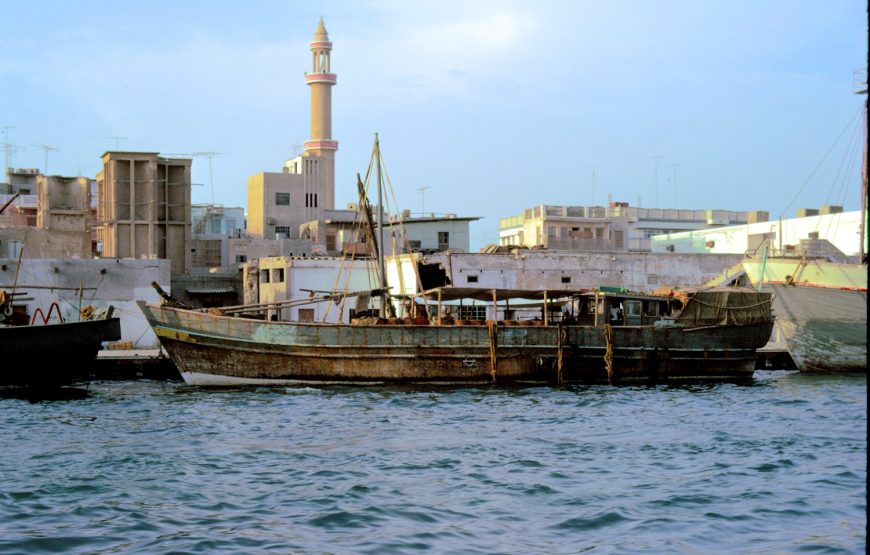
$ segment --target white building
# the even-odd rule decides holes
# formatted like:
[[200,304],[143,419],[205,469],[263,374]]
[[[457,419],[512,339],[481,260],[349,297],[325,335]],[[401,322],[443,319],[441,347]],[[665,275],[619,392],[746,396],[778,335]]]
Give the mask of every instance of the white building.
[[795,254],[800,248],[801,243],[810,240],[826,241],[846,257],[857,257],[860,252],[861,211],[838,212],[833,213],[733,226],[660,235],[652,238],[652,251],[656,253],[711,253],[722,254],[726,253],[751,254],[767,241],[772,255],[781,254]]

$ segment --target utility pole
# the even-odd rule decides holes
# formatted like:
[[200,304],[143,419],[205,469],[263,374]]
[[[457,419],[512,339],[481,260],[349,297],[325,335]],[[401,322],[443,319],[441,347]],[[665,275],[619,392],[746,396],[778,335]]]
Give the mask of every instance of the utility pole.
[[658,162],[664,156],[658,155],[652,156],[654,163],[654,176],[655,198],[655,203],[654,207],[657,208],[659,207],[658,196]]
[[44,144],[40,145],[33,145],[42,148],[45,152],[45,158],[43,175],[48,176],[48,156],[50,151],[57,151],[58,148],[51,145]]
[[424,187],[417,188],[417,191],[421,192],[421,216],[425,214],[425,191],[430,188],[432,187],[429,186],[422,186]]

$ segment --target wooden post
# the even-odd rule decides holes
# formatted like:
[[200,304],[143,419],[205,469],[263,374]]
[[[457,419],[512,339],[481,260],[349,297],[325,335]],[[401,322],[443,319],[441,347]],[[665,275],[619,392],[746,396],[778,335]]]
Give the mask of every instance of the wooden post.
[[493,302],[493,315],[492,320],[497,321],[498,320],[497,315],[497,292],[496,288],[491,290]]
[[437,310],[437,324],[440,326],[442,322],[442,292],[439,287],[437,294],[437,303],[438,301]]
[[548,297],[546,289],[544,292],[544,316],[543,321],[545,326],[549,325],[548,324]]

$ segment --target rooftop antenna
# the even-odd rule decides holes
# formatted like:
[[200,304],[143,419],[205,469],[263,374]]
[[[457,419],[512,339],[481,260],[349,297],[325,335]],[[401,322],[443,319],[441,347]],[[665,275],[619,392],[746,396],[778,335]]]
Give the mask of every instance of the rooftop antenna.
[[677,167],[681,165],[680,163],[672,163],[673,173],[673,200],[674,204],[672,208],[677,209]]
[[44,144],[39,145],[33,145],[42,148],[45,152],[45,156],[44,169],[43,174],[48,177],[48,156],[50,151],[56,151],[59,149],[55,146]]
[[589,169],[591,169],[592,181],[592,206],[596,205],[595,204],[596,179],[596,170],[599,168],[596,166],[589,166]]
[[16,145],[11,145],[8,141],[8,130],[16,127],[11,125],[7,126],[0,127],[3,131],[4,135],[4,139],[3,144],[5,152],[5,166],[3,178],[4,180],[8,174],[11,161],[11,155],[15,146]]
[[211,195],[211,204],[214,205],[214,191],[213,182],[212,159],[214,156],[222,154],[221,152],[213,151],[197,151],[199,152],[170,154],[165,154],[165,156],[194,157],[205,157],[208,159],[209,167],[209,172]]
[[425,191],[430,188],[432,187],[429,186],[423,186],[416,189],[421,193],[421,215],[425,214]]
[[658,162],[664,156],[659,155],[655,155],[650,157],[654,159],[654,175],[655,197],[655,202],[654,207],[659,209],[658,194]]
[[107,137],[107,138],[116,140],[115,141],[115,151],[119,151],[120,149],[120,141],[123,140],[127,140],[127,137],[121,136],[109,136],[111,137]]

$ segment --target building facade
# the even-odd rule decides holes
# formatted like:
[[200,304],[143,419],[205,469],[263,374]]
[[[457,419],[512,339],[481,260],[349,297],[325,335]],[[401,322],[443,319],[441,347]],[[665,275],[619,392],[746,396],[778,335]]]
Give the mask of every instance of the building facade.
[[[861,224],[862,214],[860,210],[844,212],[838,207],[824,207],[816,212],[817,215],[741,225],[666,234],[653,237],[652,252],[691,253],[707,253],[722,254],[726,253],[753,254],[767,245],[769,255],[814,254],[825,256],[839,255],[857,260],[861,251]],[[815,212],[810,209],[800,209],[798,214]],[[824,247],[821,243],[827,243],[831,247]],[[806,249],[816,249],[816,254]]]
[[138,152],[106,152],[102,157],[104,168],[97,176],[98,188],[97,216],[99,229],[98,234],[103,257],[123,258],[170,259],[172,275],[190,272],[191,260],[189,247],[191,238],[191,159],[163,158],[156,153]]
[[598,206],[568,206],[538,205],[524,210],[521,215],[500,219],[499,230],[500,244],[504,246],[544,247],[548,249],[593,252],[650,252],[652,247],[650,238],[658,234],[768,220],[766,212],[741,212],[721,210],[650,209],[634,207],[622,202],[611,202],[608,207]]

